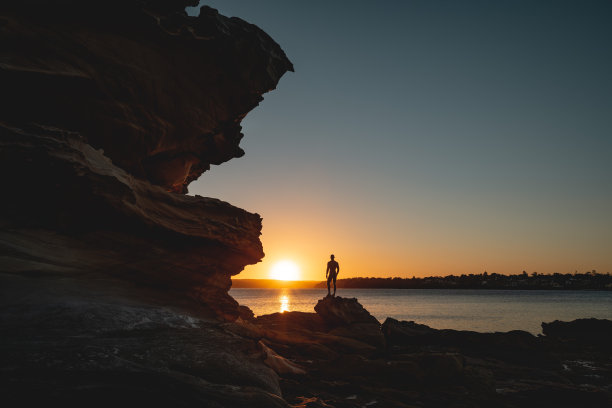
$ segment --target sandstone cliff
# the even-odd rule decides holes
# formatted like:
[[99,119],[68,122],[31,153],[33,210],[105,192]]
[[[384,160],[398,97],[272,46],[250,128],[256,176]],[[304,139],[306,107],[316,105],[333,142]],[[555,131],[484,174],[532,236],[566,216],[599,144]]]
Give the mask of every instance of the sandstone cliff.
[[[5,257],[2,270],[14,273],[47,272],[81,274],[101,273],[187,292],[204,300],[216,296],[211,305],[236,303],[224,294],[230,286],[230,276],[264,257],[259,239],[261,218],[215,199],[175,195],[168,192],[186,192],[187,185],[211,166],[241,155],[241,119],[263,99],[262,94],[274,88],[282,75],[293,67],[279,46],[260,29],[237,18],[227,18],[205,6],[198,17],[187,16],[183,8],[198,1],[110,1],[97,4],[95,10],[79,1],[40,1],[0,5],[0,56],[2,175],[6,193],[2,201],[2,246]],[[218,311],[235,315],[231,308],[220,307]]]
[[316,313],[289,312],[256,317],[227,294],[232,276],[263,257],[260,235],[261,217],[218,200],[184,195],[189,184],[210,166],[240,156],[240,121],[292,66],[278,45],[258,28],[239,19],[224,17],[205,7],[199,17],[187,17],[182,9],[193,0],[110,0],[98,3],[70,0],[0,2],[0,176],[3,183],[0,217],[0,389],[2,407],[296,407],[542,407],[605,407],[612,405],[611,381],[610,322],[594,320],[543,324],[545,336],[537,338],[525,332],[489,333],[434,329],[420,324],[387,319],[382,325],[354,299],[327,296],[316,304]]
[[[264,257],[260,239],[261,217],[216,199],[187,196],[187,185],[213,165],[241,156],[241,121],[293,66],[278,45],[262,30],[240,19],[221,16],[214,9],[203,7],[198,17],[187,16],[183,8],[198,1],[146,0],[116,0],[94,3],[71,0],[36,0],[25,2],[2,2],[0,9],[0,176],[4,185],[0,211],[0,275],[3,372],[12,378],[1,387],[9,403],[26,406],[48,400],[67,405],[115,405],[124,397],[137,405],[171,406],[180,405],[235,406],[241,401],[251,401],[250,406],[287,406],[280,396],[277,374],[263,364],[263,351],[254,340],[244,339],[218,328],[219,321],[232,321],[251,312],[227,295],[233,275]],[[168,398],[168,387],[184,390],[183,401],[175,405]]]
[[219,164],[244,154],[238,145],[242,137],[240,123],[242,118],[262,100],[262,94],[274,89],[279,79],[292,65],[278,45],[262,30],[237,18],[227,18],[205,6],[198,17],[187,16],[183,10],[198,1],[115,0],[96,3],[95,7],[85,2],[37,0],[2,5],[0,64],[0,84],[3,88],[1,121],[19,127],[26,123],[36,123],[81,133],[94,148],[102,148],[113,163],[133,175],[173,191],[185,191],[187,184],[198,177],[213,164]]

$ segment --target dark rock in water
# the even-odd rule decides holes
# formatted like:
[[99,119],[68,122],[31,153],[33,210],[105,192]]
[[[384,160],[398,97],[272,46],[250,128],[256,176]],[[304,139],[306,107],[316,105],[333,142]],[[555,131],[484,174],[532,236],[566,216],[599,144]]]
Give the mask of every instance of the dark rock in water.
[[578,319],[570,322],[556,321],[549,323],[542,322],[542,328],[544,335],[553,338],[576,340],[593,344],[600,344],[610,346],[612,343],[612,321],[603,319],[592,319]]
[[528,332],[517,330],[507,332],[485,333],[445,329],[441,330],[434,329],[427,326],[410,321],[398,321],[392,318],[387,318],[381,327],[386,339],[388,346],[400,349],[424,346],[452,346],[467,351],[476,351],[480,353],[490,352],[498,357],[513,359],[521,356],[521,352],[525,350],[535,351],[540,347],[535,337]]
[[391,318],[387,318],[380,328],[390,344],[400,344],[411,340],[415,337],[431,334],[437,331],[428,326],[416,323],[412,321],[401,321]]
[[95,4],[75,0],[4,1],[0,6],[0,176],[6,193],[0,202],[0,354],[4,406],[130,406],[285,407],[277,374],[263,362],[267,358],[255,339],[226,330],[221,322],[253,319],[252,312],[228,295],[232,276],[262,259],[261,217],[215,199],[186,196],[187,185],[213,165],[242,155],[240,122],[292,66],[278,44],[257,27],[237,18],[226,18],[206,6],[199,17],[187,17],[183,7],[198,3],[194,0],[110,0]]

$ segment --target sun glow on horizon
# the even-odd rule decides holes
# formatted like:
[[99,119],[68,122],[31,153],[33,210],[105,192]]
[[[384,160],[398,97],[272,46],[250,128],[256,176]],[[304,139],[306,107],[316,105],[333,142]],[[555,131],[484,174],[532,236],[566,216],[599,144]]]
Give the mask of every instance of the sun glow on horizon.
[[272,267],[269,274],[270,278],[276,280],[291,281],[300,280],[300,272],[299,268],[295,262],[288,260],[282,260],[275,263]]

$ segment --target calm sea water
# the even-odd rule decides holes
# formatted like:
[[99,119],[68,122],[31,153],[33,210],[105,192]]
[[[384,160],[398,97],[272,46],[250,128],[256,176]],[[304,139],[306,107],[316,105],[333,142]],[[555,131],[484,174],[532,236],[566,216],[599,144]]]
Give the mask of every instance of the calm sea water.
[[[516,329],[525,330],[535,334],[541,334],[541,322],[550,322],[556,320],[569,320],[592,317],[612,319],[612,291],[560,291],[472,290],[435,289],[429,290],[407,289],[341,289],[336,294],[343,297],[356,297],[363,306],[382,323],[387,316],[402,320],[414,321],[439,329],[473,330],[482,332],[507,331]],[[256,315],[267,314],[286,310],[312,312],[317,300],[326,295],[326,289],[256,289],[234,288],[229,292],[238,302],[251,308]]]

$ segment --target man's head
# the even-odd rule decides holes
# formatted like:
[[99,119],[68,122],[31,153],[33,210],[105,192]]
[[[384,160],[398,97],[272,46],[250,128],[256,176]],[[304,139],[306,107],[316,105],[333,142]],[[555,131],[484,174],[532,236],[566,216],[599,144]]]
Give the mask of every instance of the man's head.
[[333,254],[331,255],[330,256],[331,260],[334,260],[335,256]]

